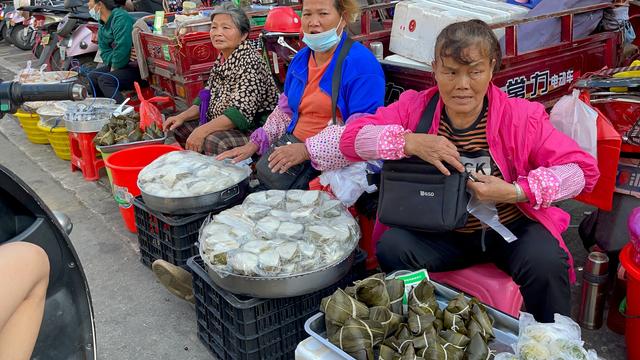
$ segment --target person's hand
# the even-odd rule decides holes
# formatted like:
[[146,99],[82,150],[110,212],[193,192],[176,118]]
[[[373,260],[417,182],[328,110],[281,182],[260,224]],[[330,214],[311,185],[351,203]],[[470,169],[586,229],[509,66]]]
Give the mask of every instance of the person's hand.
[[482,202],[507,203],[516,203],[517,197],[517,193],[514,185],[509,183],[498,177],[481,174],[474,174],[478,181],[469,180],[467,183],[467,187],[473,191],[477,199]]
[[167,118],[163,124],[163,130],[166,131],[174,130],[176,128],[180,126],[184,123],[184,120],[179,116],[171,116]]
[[215,158],[218,160],[231,159],[232,163],[237,163],[246,159],[250,157],[258,151],[259,146],[250,141],[246,144],[224,152],[220,154]]
[[310,159],[309,154],[304,143],[296,143],[277,147],[274,150],[268,158],[269,163],[269,167],[273,173],[279,172],[281,174],[286,172],[291,167],[300,164],[305,161]]
[[202,150],[205,139],[210,133],[204,126],[200,126],[194,129],[187,139],[185,146],[187,150],[191,150],[197,152],[201,152]]
[[405,135],[405,142],[404,153],[410,156],[417,156],[423,160],[433,165],[445,175],[450,175],[449,170],[444,166],[443,162],[448,163],[460,172],[466,171],[463,165],[460,161],[460,156],[454,144],[444,137],[427,134],[419,134],[409,133]]

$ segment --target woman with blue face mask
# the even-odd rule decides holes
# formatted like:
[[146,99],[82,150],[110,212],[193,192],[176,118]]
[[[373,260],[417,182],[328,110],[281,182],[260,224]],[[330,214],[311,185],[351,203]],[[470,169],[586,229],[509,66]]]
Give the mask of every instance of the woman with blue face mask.
[[249,144],[219,154],[218,159],[230,158],[236,163],[257,154],[262,156],[257,165],[257,174],[263,188],[277,189],[308,188],[308,182],[322,171],[340,168],[350,164],[339,151],[339,139],[345,124],[363,114],[374,113],[377,108],[383,105],[385,86],[384,76],[380,65],[369,49],[356,41],[351,45],[342,63],[342,69],[336,103],[336,115],[334,124],[332,101],[332,80],[338,56],[347,39],[346,28],[359,14],[358,0],[304,0],[301,21],[306,47],[299,51],[290,64],[286,77],[284,92],[280,97],[278,105],[262,127],[252,133]]
[[88,5],[90,16],[101,24],[98,31],[98,43],[100,54],[103,64],[89,75],[98,97],[112,97],[118,102],[125,101],[120,91],[127,90],[132,90],[134,82],[141,80],[137,63],[131,61],[133,19],[124,8],[126,0],[89,0]]

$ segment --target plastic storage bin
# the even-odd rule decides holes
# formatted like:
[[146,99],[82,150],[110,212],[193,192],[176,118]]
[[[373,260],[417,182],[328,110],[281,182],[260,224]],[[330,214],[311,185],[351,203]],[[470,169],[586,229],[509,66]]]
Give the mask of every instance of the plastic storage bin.
[[333,293],[337,288],[350,285],[353,280],[364,278],[366,253],[360,250],[356,256],[355,264],[350,274],[337,283],[325,289],[299,297],[276,299],[261,299],[236,296],[216,286],[209,277],[201,258],[197,256],[190,259],[187,264],[193,274],[193,287],[196,305],[198,337],[211,351],[218,360],[248,360],[291,359],[299,342],[307,337],[304,328],[305,321],[318,311],[321,299]]
[[39,116],[34,113],[29,113],[21,111],[17,111],[15,115],[22,127],[28,140],[35,144],[50,144],[46,133],[42,130],[38,128]]
[[[430,64],[434,57],[434,48],[437,35],[447,26],[453,23],[473,19],[479,19],[491,24],[507,21],[521,17],[527,14],[529,10],[525,7],[492,0],[478,0],[474,1],[458,0],[411,0],[400,2],[396,5],[390,40],[390,51],[417,61]],[[504,34],[504,29],[495,29],[499,39]]]

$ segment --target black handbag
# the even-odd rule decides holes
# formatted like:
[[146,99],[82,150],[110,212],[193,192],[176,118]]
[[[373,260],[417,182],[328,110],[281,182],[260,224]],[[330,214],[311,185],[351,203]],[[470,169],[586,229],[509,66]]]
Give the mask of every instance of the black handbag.
[[[416,156],[399,160],[385,161],[382,168],[378,212],[380,222],[391,227],[398,227],[416,230],[434,232],[444,232],[463,227],[466,223],[468,214],[466,208],[470,197],[466,187],[467,173],[461,173],[446,164],[445,165],[450,171],[451,175],[447,176],[441,173],[436,167]],[[439,97],[437,93],[432,98],[422,115],[416,133],[427,133],[431,125]]]
[[[286,133],[279,139],[261,156],[256,165],[256,175],[262,186],[268,189],[286,190],[291,189],[308,189],[308,182],[320,174],[311,164],[309,160],[297,165],[291,167],[283,174],[271,172],[268,159],[275,147],[302,142],[291,133]],[[342,72],[342,65],[350,49],[353,44],[353,40],[347,37],[345,40],[338,56],[332,76],[332,92],[331,96],[332,106],[332,117],[334,126],[337,122],[336,120],[337,108],[337,99],[340,87]]]

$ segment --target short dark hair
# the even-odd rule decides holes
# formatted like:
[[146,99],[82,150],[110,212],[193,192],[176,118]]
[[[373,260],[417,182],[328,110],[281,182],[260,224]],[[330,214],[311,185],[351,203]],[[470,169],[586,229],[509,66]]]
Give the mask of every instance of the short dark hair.
[[235,5],[231,2],[226,2],[215,8],[210,17],[210,20],[213,22],[215,16],[219,14],[226,14],[230,16],[233,22],[238,29],[242,35],[248,34],[250,31],[250,20],[245,11]]
[[434,53],[436,57],[451,57],[456,61],[462,64],[469,65],[472,61],[465,56],[465,49],[479,42],[484,42],[484,50],[488,51],[488,55],[491,59],[496,61],[494,67],[494,71],[498,71],[500,67],[502,54],[498,39],[488,24],[481,20],[472,20],[450,24],[441,31],[437,38]]

